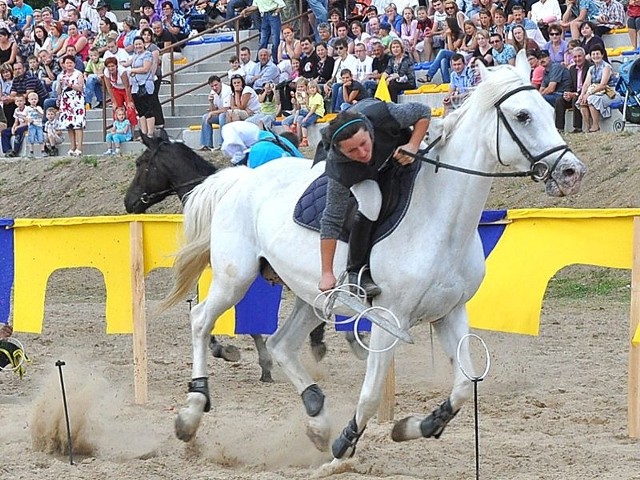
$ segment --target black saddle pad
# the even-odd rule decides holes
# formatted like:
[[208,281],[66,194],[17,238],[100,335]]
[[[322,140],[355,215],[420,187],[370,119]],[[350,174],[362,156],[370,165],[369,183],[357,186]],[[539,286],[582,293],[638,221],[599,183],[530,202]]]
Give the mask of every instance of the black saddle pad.
[[[383,198],[383,202],[379,219],[376,223],[372,238],[372,245],[382,240],[393,232],[405,215],[413,190],[414,182],[422,162],[417,161],[407,166],[391,165],[385,172],[381,173],[379,182]],[[305,191],[295,206],[293,218],[296,223],[304,227],[319,232],[321,219],[326,203],[326,196],[328,179],[324,173],[313,181]],[[352,196],[349,214],[344,224],[340,240],[347,242],[349,237],[350,227],[356,208],[355,200]]]

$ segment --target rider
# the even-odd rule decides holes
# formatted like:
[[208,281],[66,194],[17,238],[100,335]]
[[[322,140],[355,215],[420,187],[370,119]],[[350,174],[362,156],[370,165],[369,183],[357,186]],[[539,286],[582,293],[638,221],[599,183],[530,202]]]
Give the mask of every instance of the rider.
[[[348,199],[351,192],[358,202],[358,209],[350,235],[347,268],[349,283],[360,284],[370,299],[380,293],[380,288],[373,280],[369,271],[364,268],[368,261],[372,231],[381,209],[382,197],[378,181],[384,173],[379,170],[391,156],[401,165],[408,165],[415,159],[400,150],[416,154],[429,128],[431,113],[430,107],[419,103],[394,104],[366,98],[334,119],[323,132],[322,146],[326,152],[326,173],[328,178],[326,206],[322,216],[320,233],[321,273],[319,289],[323,291],[333,288],[336,283],[333,268],[336,245],[346,216]],[[317,157],[324,152],[317,152]]]
[[251,168],[255,168],[274,159],[284,157],[296,157],[303,158],[302,154],[298,149],[298,140],[296,136],[284,134],[276,135],[269,131],[260,130],[257,125],[247,122],[233,122],[224,126],[222,130],[223,139],[222,152],[229,157],[234,165],[246,165]]

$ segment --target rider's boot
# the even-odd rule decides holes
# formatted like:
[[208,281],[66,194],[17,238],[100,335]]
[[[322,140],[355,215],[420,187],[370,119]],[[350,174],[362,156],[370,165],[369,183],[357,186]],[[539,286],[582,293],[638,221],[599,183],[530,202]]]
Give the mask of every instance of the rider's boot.
[[366,266],[369,258],[371,236],[375,222],[368,219],[359,211],[356,213],[349,239],[349,247],[347,267],[348,277],[348,283],[360,285],[366,293],[367,298],[375,297],[381,293],[381,289],[373,280],[369,270]]

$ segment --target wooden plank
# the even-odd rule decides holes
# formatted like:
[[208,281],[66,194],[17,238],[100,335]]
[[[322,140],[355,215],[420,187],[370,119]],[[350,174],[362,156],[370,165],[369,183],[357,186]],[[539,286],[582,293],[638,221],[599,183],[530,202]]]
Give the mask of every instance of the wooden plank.
[[632,341],[640,321],[640,217],[634,217],[633,226],[633,256],[632,267],[631,300],[629,348],[628,391],[628,428],[629,436],[637,439],[640,435],[640,347],[633,345]]
[[132,307],[133,323],[133,346],[134,380],[135,404],[145,404],[148,400],[148,370],[147,347],[147,330],[145,308],[144,256],[143,249],[143,223],[135,221],[130,223],[130,250],[132,295],[133,303]]
[[378,410],[378,422],[380,423],[394,421],[395,393],[395,359],[392,359],[383,388],[382,398]]

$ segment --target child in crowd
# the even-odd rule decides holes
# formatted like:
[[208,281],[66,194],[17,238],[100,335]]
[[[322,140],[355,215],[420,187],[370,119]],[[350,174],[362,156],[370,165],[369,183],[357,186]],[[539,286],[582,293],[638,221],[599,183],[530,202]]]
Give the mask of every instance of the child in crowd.
[[295,110],[293,115],[283,120],[283,125],[291,126],[299,138],[302,133],[302,138],[299,147],[308,147],[308,128],[317,122],[317,120],[325,115],[324,98],[320,95],[317,83],[313,80],[308,82],[303,78],[299,78],[296,87],[296,94],[294,98],[294,104]]
[[418,39],[418,28],[417,26],[418,22],[414,15],[413,7],[405,7],[403,10],[403,14],[400,32],[401,34],[401,39],[405,47],[405,50],[415,62],[419,62],[420,60],[418,52],[416,50],[416,46]]
[[388,52],[391,41],[395,38],[390,33],[392,28],[390,24],[385,22],[382,22],[379,27],[379,31],[380,41],[383,45]]
[[34,145],[39,144],[41,147],[41,156],[45,157],[43,124],[44,112],[42,107],[38,105],[39,96],[34,92],[30,92],[27,97],[29,105],[25,108],[28,127],[28,135],[29,157],[34,157]]
[[85,92],[84,90],[85,101],[91,108],[92,104],[94,95],[98,104],[94,108],[103,108],[103,98],[102,79],[104,72],[104,62],[100,57],[98,49],[94,47],[89,50],[89,58],[86,63],[84,71],[85,81]]
[[228,73],[228,80],[235,76],[239,75],[246,79],[247,72],[245,72],[241,65],[238,57],[234,55],[230,57],[229,62],[231,67]]
[[[429,17],[427,7],[421,5],[417,10],[417,40],[415,45],[415,49],[418,54],[418,58],[423,57],[423,52],[425,52],[425,44],[424,40],[430,36],[433,25],[433,21]],[[432,58],[426,58],[426,54],[425,56],[424,61],[430,61]]]
[[[28,131],[27,114],[25,104],[25,97],[21,94],[17,94],[14,101],[16,106],[13,116],[14,116],[14,123],[12,127],[2,130],[1,138],[2,142],[2,148],[7,157],[14,157],[18,156],[23,143],[24,135]],[[14,138],[13,147],[11,144],[11,139],[12,135]]]
[[568,69],[571,65],[575,64],[574,63],[573,56],[573,49],[576,47],[582,46],[581,41],[576,39],[571,39],[568,43],[567,51],[565,52],[564,57],[564,63]]
[[260,103],[260,112],[251,116],[246,120],[255,124],[262,129],[269,129],[279,112],[280,108],[278,95],[274,85],[271,81],[265,84],[264,89],[258,96]]
[[114,121],[112,129],[106,136],[106,140],[109,144],[109,148],[105,153],[105,155],[116,155],[120,154],[120,144],[132,140],[132,129],[130,121],[126,117],[126,110],[122,107],[118,107],[116,110],[116,118]]
[[63,143],[63,134],[58,122],[57,110],[51,106],[46,112],[46,118],[47,120],[44,126],[44,149],[48,156],[58,156],[58,148],[57,146]]

